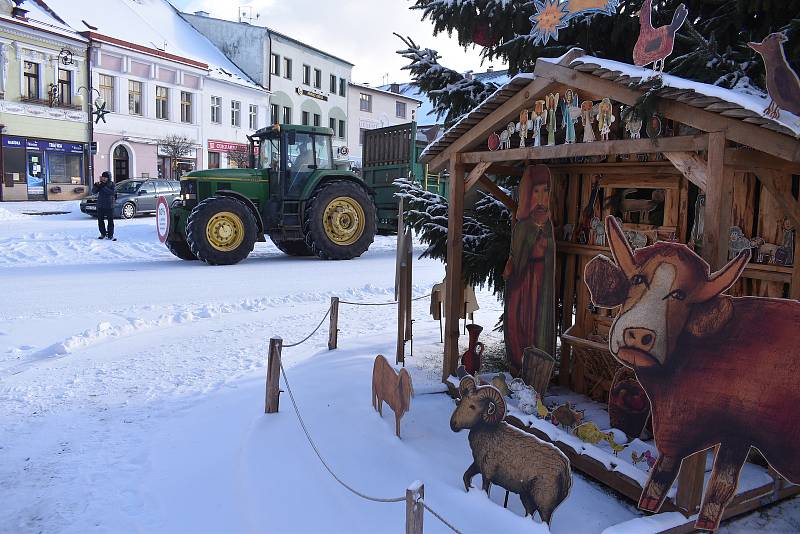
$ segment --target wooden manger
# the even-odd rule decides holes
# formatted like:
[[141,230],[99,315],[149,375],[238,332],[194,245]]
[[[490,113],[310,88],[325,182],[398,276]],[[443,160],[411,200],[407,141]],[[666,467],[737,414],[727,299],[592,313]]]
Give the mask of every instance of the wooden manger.
[[[798,199],[800,160],[799,129],[752,111],[724,90],[687,82],[669,76],[656,101],[661,130],[642,131],[640,140],[628,138],[620,109],[636,105],[643,92],[631,85],[648,72],[620,63],[593,58],[576,49],[557,61],[538,60],[533,74],[518,75],[427,148],[421,158],[434,171],[449,170],[449,195],[447,280],[462,279],[462,231],[465,193],[477,186],[498,199],[513,211],[517,202],[494,183],[497,177],[521,175],[526,164],[548,164],[553,177],[550,205],[557,243],[556,294],[557,330],[562,342],[555,380],[560,385],[605,403],[613,377],[620,365],[609,353],[606,338],[615,312],[592,306],[583,275],[587,263],[599,254],[610,255],[602,227],[589,228],[588,239],[578,240],[579,227],[588,214],[601,221],[608,215],[618,216],[634,247],[672,240],[691,245],[716,271],[728,262],[731,230],[736,227],[753,242],[754,258],[729,294],[800,299],[800,261],[786,261],[786,247],[800,251],[796,229],[800,231],[800,203]],[[572,88],[581,98],[597,102],[610,97],[616,118],[609,141],[563,144],[563,133],[554,145],[489,151],[487,139],[551,92],[563,94]],[[705,453],[684,459],[677,482],[677,493],[661,509],[681,511],[687,518],[699,511],[706,468]],[[638,501],[642,484],[555,440],[575,468],[630,498]],[[773,501],[800,493],[800,487],[789,484],[773,471],[770,483],[740,491],[725,511],[725,518],[750,511]],[[443,382],[455,374],[458,360],[460,283],[447,283]],[[694,521],[687,521],[669,532],[690,532]],[[549,435],[519,422],[519,426],[545,440]]]

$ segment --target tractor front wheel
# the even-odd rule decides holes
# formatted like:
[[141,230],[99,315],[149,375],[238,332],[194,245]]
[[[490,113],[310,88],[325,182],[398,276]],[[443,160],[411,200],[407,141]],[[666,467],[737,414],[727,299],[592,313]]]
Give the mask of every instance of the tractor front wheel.
[[227,197],[211,197],[202,201],[192,210],[187,223],[187,240],[192,253],[200,260],[211,265],[228,265],[235,264],[246,258],[253,249],[257,236],[258,227],[255,218],[247,206],[235,199]]
[[168,249],[172,254],[180,259],[188,261],[196,261],[197,259],[186,241],[182,239],[175,241],[166,241],[165,244]]
[[313,253],[323,259],[338,260],[352,259],[361,255],[367,250],[373,241],[376,233],[376,208],[371,198],[364,189],[355,183],[344,181],[332,181],[319,186],[306,204],[303,229],[306,243]]

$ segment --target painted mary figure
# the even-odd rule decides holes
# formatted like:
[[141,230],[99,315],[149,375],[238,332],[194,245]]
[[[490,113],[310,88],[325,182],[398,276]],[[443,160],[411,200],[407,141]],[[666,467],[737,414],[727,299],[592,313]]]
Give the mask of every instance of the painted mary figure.
[[506,354],[515,376],[520,375],[524,348],[536,347],[551,355],[555,354],[555,304],[554,300],[555,262],[555,244],[549,204],[550,200],[551,174],[546,165],[527,166],[520,184],[518,208],[512,235],[511,252],[503,274],[506,281],[504,327]]

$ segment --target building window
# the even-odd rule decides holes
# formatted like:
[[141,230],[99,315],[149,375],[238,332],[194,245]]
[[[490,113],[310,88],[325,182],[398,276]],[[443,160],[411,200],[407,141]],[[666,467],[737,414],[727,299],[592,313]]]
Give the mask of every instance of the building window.
[[166,87],[156,86],[156,119],[169,120],[168,90]]
[[330,75],[330,93],[335,94],[336,94],[337,90],[337,78],[334,74]]
[[314,69],[314,87],[318,89],[320,89],[321,88],[322,72],[320,69]]
[[396,117],[405,119],[407,114],[407,108],[406,103],[398,101],[396,101]]
[[359,132],[359,143],[360,145],[364,145],[365,139],[365,135],[367,131],[367,129],[361,128]]
[[311,81],[311,67],[308,65],[303,64],[303,84],[308,85],[310,85]]
[[361,93],[360,96],[360,111],[372,112],[372,96],[367,94]]
[[283,63],[283,68],[284,70],[283,75],[285,79],[291,80],[292,78],[292,60],[289,58],[285,58],[284,56]]
[[343,139],[346,137],[346,123],[343,119],[338,121],[339,129],[339,137]]
[[186,123],[192,123],[192,96],[191,92],[181,91],[181,122]]
[[304,126],[308,126],[310,123],[310,116],[309,112],[305,111],[302,111],[302,120],[301,124]]
[[257,105],[249,105],[249,128],[252,130],[256,130],[258,127],[258,122],[257,117],[258,113],[258,109]]
[[26,61],[24,63],[24,72],[25,90],[23,96],[28,99],[40,99],[39,86],[39,64]]
[[290,107],[285,107],[287,106],[283,107],[283,123],[286,124],[292,124],[292,108]]
[[129,80],[129,114],[134,115],[142,115],[142,82]]
[[321,125],[321,115],[317,114],[314,114],[313,117],[313,125],[316,127],[320,127]]
[[280,122],[279,117],[279,106],[276,104],[271,104],[270,107],[270,120],[271,124],[277,124]]
[[334,118],[329,118],[329,128],[334,131],[334,135],[336,131],[336,119]]
[[340,78],[339,83],[339,95],[343,97],[347,96],[346,95],[346,90],[347,82],[344,78]]
[[58,100],[63,105],[71,105],[72,101],[72,72],[64,69],[58,69]]
[[240,127],[241,123],[241,102],[237,101],[231,101],[231,125],[235,127]]
[[216,169],[220,168],[220,152],[214,152],[208,151],[208,169]]
[[211,98],[211,123],[221,124],[221,109],[222,101],[221,97],[213,96]]
[[271,74],[276,76],[280,76],[281,58],[278,54],[271,54]]
[[112,112],[116,111],[115,107],[114,88],[114,77],[108,75],[100,74],[99,77],[99,91],[102,98],[106,103],[106,109]]

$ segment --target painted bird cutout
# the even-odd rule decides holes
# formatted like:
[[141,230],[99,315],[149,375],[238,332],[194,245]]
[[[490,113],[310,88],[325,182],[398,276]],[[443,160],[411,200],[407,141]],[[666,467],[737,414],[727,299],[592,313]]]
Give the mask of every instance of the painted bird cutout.
[[675,36],[684,23],[688,15],[688,10],[684,4],[680,4],[676,9],[672,21],[669,25],[656,28],[652,26],[652,0],[645,0],[639,15],[640,19],[640,34],[633,51],[634,64],[642,67],[652,63],[654,70],[658,73],[663,73],[666,58],[673,52]]
[[788,39],[784,33],[778,32],[769,35],[760,43],[751,42],[747,45],[761,55],[765,65],[767,90],[771,99],[769,106],[764,110],[764,114],[774,119],[779,118],[781,108],[800,117],[800,78],[792,69],[787,59],[783,45]]

